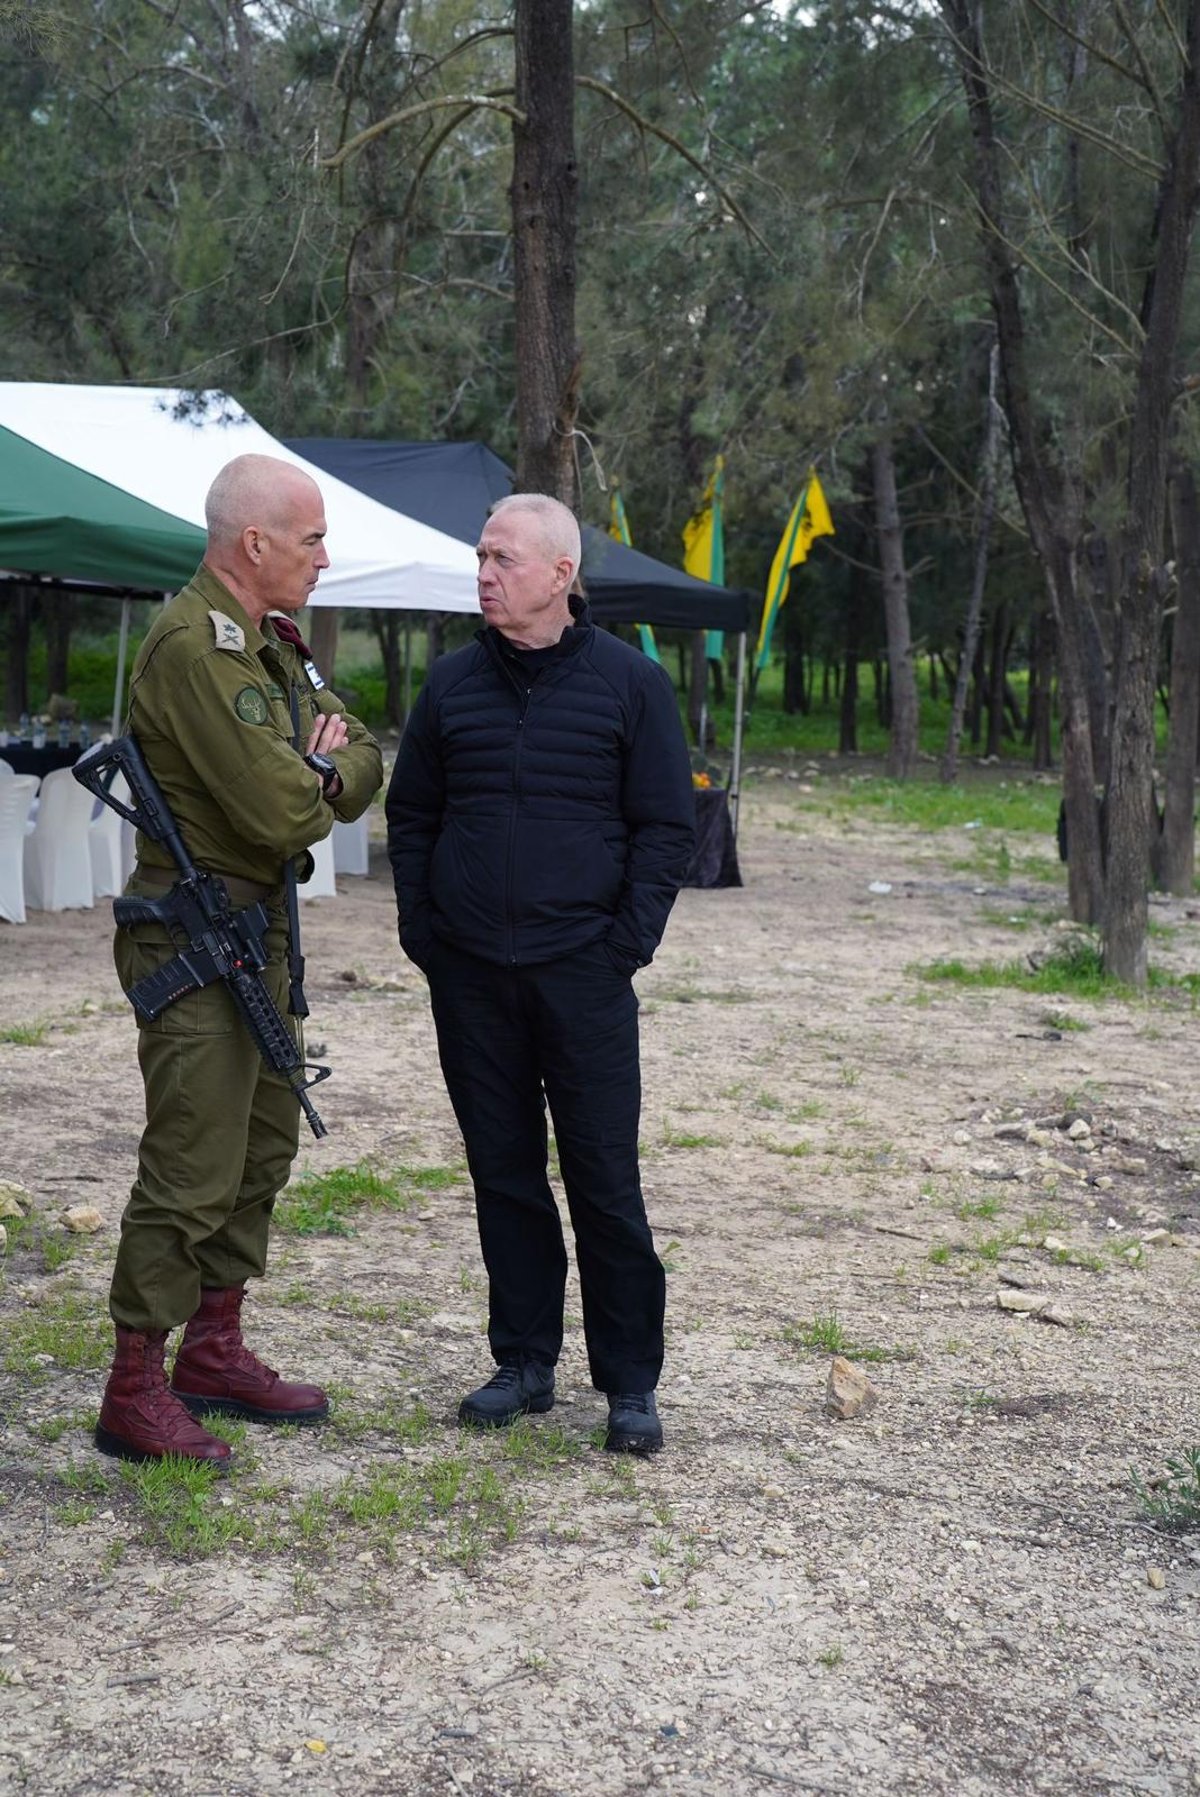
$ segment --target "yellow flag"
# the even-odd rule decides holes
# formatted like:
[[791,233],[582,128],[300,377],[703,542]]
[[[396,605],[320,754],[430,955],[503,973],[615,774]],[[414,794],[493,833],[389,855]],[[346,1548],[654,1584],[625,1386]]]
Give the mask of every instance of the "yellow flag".
[[[609,537],[632,548],[631,534],[622,497],[618,486],[614,483],[610,498],[610,521],[608,531]],[[654,661],[661,662],[652,626],[639,623],[636,627],[643,652]]]
[[718,454],[697,510],[683,527],[684,570],[694,577],[719,585],[724,583],[723,491],[724,481],[724,457]]
[[814,537],[836,534],[829,508],[815,471],[810,471],[809,478],[792,511],[772,564],[758,641],[756,666],[760,672],[766,663],[776,618],[789,592],[791,569],[805,562]]

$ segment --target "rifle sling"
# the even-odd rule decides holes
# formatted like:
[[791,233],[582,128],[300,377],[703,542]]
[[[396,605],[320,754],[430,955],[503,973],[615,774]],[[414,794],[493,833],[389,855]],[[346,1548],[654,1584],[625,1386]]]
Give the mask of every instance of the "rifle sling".
[[[289,1013],[300,1019],[308,1018],[309,1012],[303,989],[305,962],[301,951],[296,866],[294,857],[288,859],[285,868],[285,886],[288,930]],[[299,707],[296,689],[289,679],[289,695],[293,735],[293,746],[297,753],[301,753]]]

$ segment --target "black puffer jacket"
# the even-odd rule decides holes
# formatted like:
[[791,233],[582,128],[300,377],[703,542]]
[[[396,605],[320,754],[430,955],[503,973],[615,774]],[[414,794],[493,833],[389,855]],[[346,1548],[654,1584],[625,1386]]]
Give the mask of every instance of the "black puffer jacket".
[[401,945],[420,967],[437,937],[496,964],[521,965],[553,960],[603,939],[614,962],[629,973],[652,960],[693,850],[695,810],[688,754],[671,684],[661,666],[588,622],[586,609],[574,601],[577,622],[565,632],[554,657],[531,674],[490,627],[479,632],[475,643],[437,660],[414,707],[400,747],[387,798],[388,842],[399,904]]

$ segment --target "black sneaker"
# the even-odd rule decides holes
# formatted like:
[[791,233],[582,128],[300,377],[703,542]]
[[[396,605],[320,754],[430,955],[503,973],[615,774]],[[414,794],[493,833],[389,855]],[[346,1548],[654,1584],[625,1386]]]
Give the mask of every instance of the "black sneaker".
[[660,1451],[664,1442],[663,1431],[657,1412],[654,1392],[608,1394],[609,1410],[605,1449],[647,1455]]
[[459,1405],[458,1418],[461,1424],[481,1428],[497,1428],[509,1425],[522,1415],[548,1412],[554,1404],[555,1386],[553,1367],[532,1361],[501,1365],[489,1381],[466,1396]]

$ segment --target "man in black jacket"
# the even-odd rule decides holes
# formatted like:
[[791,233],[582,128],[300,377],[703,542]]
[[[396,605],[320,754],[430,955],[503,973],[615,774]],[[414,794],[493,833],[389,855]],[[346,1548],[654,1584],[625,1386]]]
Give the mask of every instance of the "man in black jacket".
[[586,605],[571,594],[580,563],[579,527],[569,509],[545,495],[518,494],[497,502],[478,543],[479,597],[485,623],[475,643],[436,662],[413,710],[398,755],[387,799],[388,838],[399,909],[401,946],[428,978],[443,1074],[464,1137],[490,1291],[489,1342],[499,1370],[459,1405],[460,1422],[488,1428],[551,1409],[562,1330],[567,1251],[547,1172],[547,1103],[574,1232],[591,1379],[609,1397],[607,1447],[648,1454],[663,1445],[654,1394],[662,1364],[665,1280],[645,1214],[636,1155],[640,1093],[636,999],[631,978],[655,953],[693,849],[694,800],[688,755],[671,683],[660,666],[589,622]]

